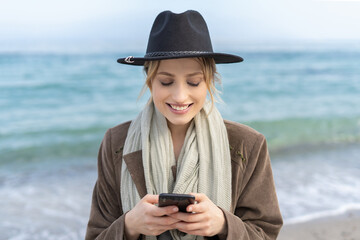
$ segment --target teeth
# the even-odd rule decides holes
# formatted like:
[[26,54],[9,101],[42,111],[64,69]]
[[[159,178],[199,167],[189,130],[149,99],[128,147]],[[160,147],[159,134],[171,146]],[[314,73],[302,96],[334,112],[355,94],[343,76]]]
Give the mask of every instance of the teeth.
[[180,106],[171,105],[170,103],[170,105],[171,107],[176,110],[181,111],[186,109],[190,106],[189,105],[180,107]]

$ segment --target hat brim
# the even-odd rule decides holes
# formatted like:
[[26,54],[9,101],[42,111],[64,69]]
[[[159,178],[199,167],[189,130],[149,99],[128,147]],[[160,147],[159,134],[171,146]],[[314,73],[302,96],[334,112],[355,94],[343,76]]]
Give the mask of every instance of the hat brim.
[[201,57],[213,58],[214,59],[216,64],[222,64],[231,63],[242,62],[243,58],[242,57],[230,54],[220,53],[195,53],[197,54],[171,55],[165,56],[143,57],[134,57],[130,56],[125,58],[119,58],[117,61],[118,63],[131,65],[142,66],[147,61],[165,60],[168,59],[188,58]]

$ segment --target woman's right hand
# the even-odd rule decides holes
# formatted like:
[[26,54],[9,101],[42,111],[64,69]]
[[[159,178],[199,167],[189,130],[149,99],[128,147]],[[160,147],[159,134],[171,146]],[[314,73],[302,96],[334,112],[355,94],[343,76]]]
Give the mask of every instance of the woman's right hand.
[[181,220],[179,220],[166,216],[172,214],[178,212],[178,208],[176,206],[158,207],[154,205],[158,203],[159,195],[152,195],[148,194],[142,198],[133,209],[126,213],[125,218],[125,231],[126,239],[130,240],[138,238],[140,234],[157,236],[166,231],[172,229],[171,225]]

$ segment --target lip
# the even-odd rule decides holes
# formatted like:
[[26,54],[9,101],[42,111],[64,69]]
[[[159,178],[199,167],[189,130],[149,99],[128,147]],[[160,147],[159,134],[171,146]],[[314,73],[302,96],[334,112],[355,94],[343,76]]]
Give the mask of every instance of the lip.
[[172,108],[169,103],[166,103],[166,104],[170,110],[172,112],[176,114],[186,114],[191,108],[193,104],[194,103],[188,104],[170,104],[172,105],[180,107],[187,106],[189,107],[183,110],[177,110]]

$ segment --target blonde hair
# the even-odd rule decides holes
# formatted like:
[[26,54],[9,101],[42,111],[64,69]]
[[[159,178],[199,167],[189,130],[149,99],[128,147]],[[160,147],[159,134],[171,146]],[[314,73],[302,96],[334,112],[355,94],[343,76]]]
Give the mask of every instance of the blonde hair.
[[[216,69],[216,65],[213,58],[198,57],[194,59],[201,65],[202,71],[204,75],[204,78],[211,101],[212,106],[213,108],[214,102],[222,101],[219,95],[220,91],[216,90],[215,83],[221,84],[220,76]],[[148,87],[152,91],[152,82],[157,73],[161,59],[156,61],[146,61],[144,64],[144,72],[146,76],[146,80],[142,90],[140,93],[139,98],[144,94]],[[150,100],[151,102],[151,97]]]

